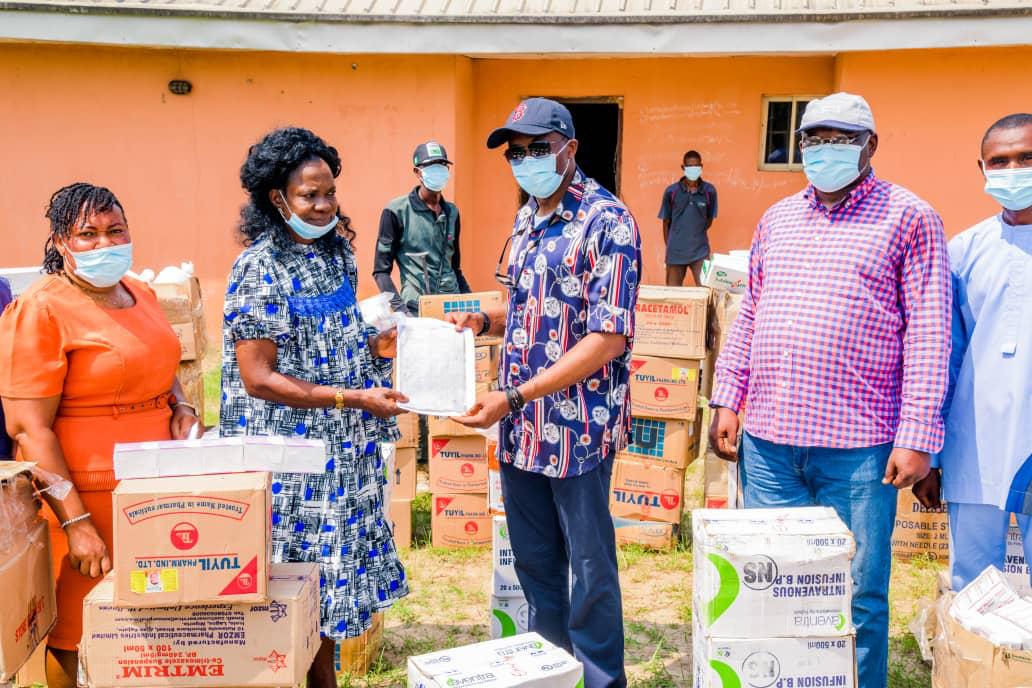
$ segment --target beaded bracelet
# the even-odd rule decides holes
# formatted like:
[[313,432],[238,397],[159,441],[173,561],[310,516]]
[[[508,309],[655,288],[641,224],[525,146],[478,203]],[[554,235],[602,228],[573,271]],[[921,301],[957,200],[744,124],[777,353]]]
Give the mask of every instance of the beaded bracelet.
[[67,520],[61,523],[60,527],[63,529],[71,525],[85,520],[91,517],[91,512],[86,512],[78,516]]

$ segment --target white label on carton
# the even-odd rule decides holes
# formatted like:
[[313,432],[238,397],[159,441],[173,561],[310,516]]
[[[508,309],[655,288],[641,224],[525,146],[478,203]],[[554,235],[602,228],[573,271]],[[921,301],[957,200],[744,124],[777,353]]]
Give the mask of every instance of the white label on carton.
[[492,538],[493,560],[493,596],[498,597],[523,597],[523,590],[516,573],[513,550],[508,535],[506,520],[505,516],[494,516],[493,521],[493,534]]
[[855,549],[852,535],[833,510],[815,507],[799,509],[765,509],[747,510],[697,509],[693,513],[695,576],[693,599],[696,614],[706,636],[733,638],[771,637],[842,636],[851,632],[851,604],[852,580],[849,565]]
[[495,640],[410,658],[408,662],[409,688],[453,688],[459,686],[487,686],[491,688],[515,688],[524,686],[538,688],[575,688],[581,685],[583,678],[583,666],[568,653],[545,640],[535,632],[514,637]]
[[844,688],[856,688],[854,638],[850,636],[838,637],[778,638],[750,639],[698,638],[694,644],[694,688],[771,688],[832,686]]

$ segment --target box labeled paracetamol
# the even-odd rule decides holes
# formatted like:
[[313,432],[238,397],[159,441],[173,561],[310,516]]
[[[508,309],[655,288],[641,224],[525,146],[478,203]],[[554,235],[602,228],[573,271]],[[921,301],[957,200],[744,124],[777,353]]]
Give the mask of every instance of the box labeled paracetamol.
[[120,606],[114,599],[114,585],[110,576],[98,584],[85,600],[83,608],[83,634],[79,653],[88,688],[142,688],[163,687],[192,688],[228,686],[294,686],[302,683],[320,645],[319,622],[319,569],[315,563],[273,564],[268,585],[269,601],[257,603],[223,603],[146,608]]
[[492,543],[493,555],[493,583],[492,594],[496,597],[523,597],[523,589],[516,574],[514,556],[510,540],[505,516],[494,516],[492,521],[493,529]]
[[269,573],[270,509],[270,473],[240,473],[197,477],[178,477],[122,480],[113,492],[115,602],[135,607],[154,607],[201,602],[224,602],[265,601]]
[[491,527],[491,518],[488,512],[487,494],[465,494],[439,495],[435,494],[432,498],[431,527],[433,547],[448,548],[470,546],[482,546],[490,544],[492,540]]
[[583,665],[564,650],[553,645],[534,632],[513,637],[500,639],[408,658],[408,688],[456,688],[462,686],[486,686],[492,688],[577,688],[583,684]]
[[529,608],[525,597],[499,597],[491,596],[490,601],[490,609],[491,617],[490,622],[491,630],[490,637],[494,639],[511,637],[529,632]]
[[695,566],[693,604],[701,633],[709,637],[727,638],[843,636],[852,632],[850,563],[855,551],[854,537],[833,509],[821,507],[732,510],[718,509],[698,509],[692,512]]
[[693,657],[694,688],[787,688],[830,687],[853,688],[857,687],[855,655],[855,641],[854,636],[744,639],[731,639],[704,637],[700,634],[695,639]]

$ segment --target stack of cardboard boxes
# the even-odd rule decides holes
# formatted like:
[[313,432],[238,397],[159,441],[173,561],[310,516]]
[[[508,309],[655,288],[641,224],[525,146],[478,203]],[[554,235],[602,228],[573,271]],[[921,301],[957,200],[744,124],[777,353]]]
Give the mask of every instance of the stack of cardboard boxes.
[[[491,519],[488,506],[489,471],[488,466],[488,441],[484,435],[446,418],[428,417],[428,456],[430,491],[432,495],[431,512],[432,546],[445,548],[489,544],[491,540]],[[475,312],[501,305],[503,296],[498,292],[481,292],[468,294],[423,296],[420,300],[420,316],[442,319],[450,313]],[[498,361],[500,342],[497,338],[480,337],[476,339],[475,364],[478,394],[497,387]]]
[[182,352],[177,375],[188,401],[196,406],[199,418],[204,419],[204,410],[203,361],[206,349],[206,340],[202,297],[199,280],[195,277],[190,277],[186,282],[156,283],[151,284],[166,317],[180,341]]
[[5,461],[0,463],[0,589],[3,593],[0,597],[0,685],[8,683],[29,659],[56,622],[56,603],[50,549],[49,526],[39,515],[40,502],[36,499],[31,476],[32,463]]
[[325,471],[325,447],[321,441],[281,438],[227,438],[178,442],[154,442],[116,446],[114,460],[119,484],[113,494],[114,571],[86,597],[83,612],[83,634],[79,656],[89,688],[223,685],[284,686],[301,684],[320,644],[320,591],[317,563],[270,564],[271,494],[281,488],[268,471],[309,473]]
[[[742,299],[742,295],[715,288],[712,294],[710,323],[711,343],[704,365],[701,394],[707,400],[711,397],[716,361],[725,344],[732,325],[739,312]],[[729,470],[731,464],[719,458],[708,445],[706,435],[712,412],[708,408],[700,434],[704,449],[702,453],[704,464],[704,507],[709,508],[724,508],[728,506]]]
[[683,511],[684,471],[694,458],[700,432],[699,393],[701,374],[706,353],[707,312],[710,296],[709,289],[644,286],[640,290],[636,310],[636,329],[632,359],[630,388],[632,417],[632,435],[629,445],[617,455],[612,480],[611,511],[616,525],[617,541],[621,543],[637,543],[662,549],[673,547]]
[[811,507],[798,509],[768,509],[746,510],[702,509],[693,511],[695,578],[693,590],[693,635],[694,687],[699,688],[725,688],[729,686],[836,686],[851,688],[857,686],[854,636],[851,621],[851,589],[850,563],[856,547],[848,529],[831,508]]
[[927,558],[946,563],[949,559],[950,542],[947,507],[945,501],[939,509],[929,509],[921,505],[913,494],[912,489],[908,488],[899,491],[895,525],[891,543],[893,556],[898,559],[905,561],[915,558]]
[[385,495],[385,505],[393,526],[393,533],[396,546],[400,548],[409,548],[412,544],[412,503],[416,496],[417,484],[417,468],[419,444],[419,426],[418,415],[411,413],[406,413],[397,417],[401,438],[394,444],[384,445],[385,467],[388,488]]

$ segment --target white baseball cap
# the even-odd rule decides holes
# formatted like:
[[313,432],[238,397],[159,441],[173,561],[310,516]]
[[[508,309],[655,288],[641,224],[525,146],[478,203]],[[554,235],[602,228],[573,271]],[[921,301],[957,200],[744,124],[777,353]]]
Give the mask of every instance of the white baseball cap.
[[861,96],[844,92],[840,92],[809,102],[803,115],[798,131],[802,132],[818,128],[829,128],[852,132],[860,132],[865,131],[876,132],[873,114],[866,100]]

